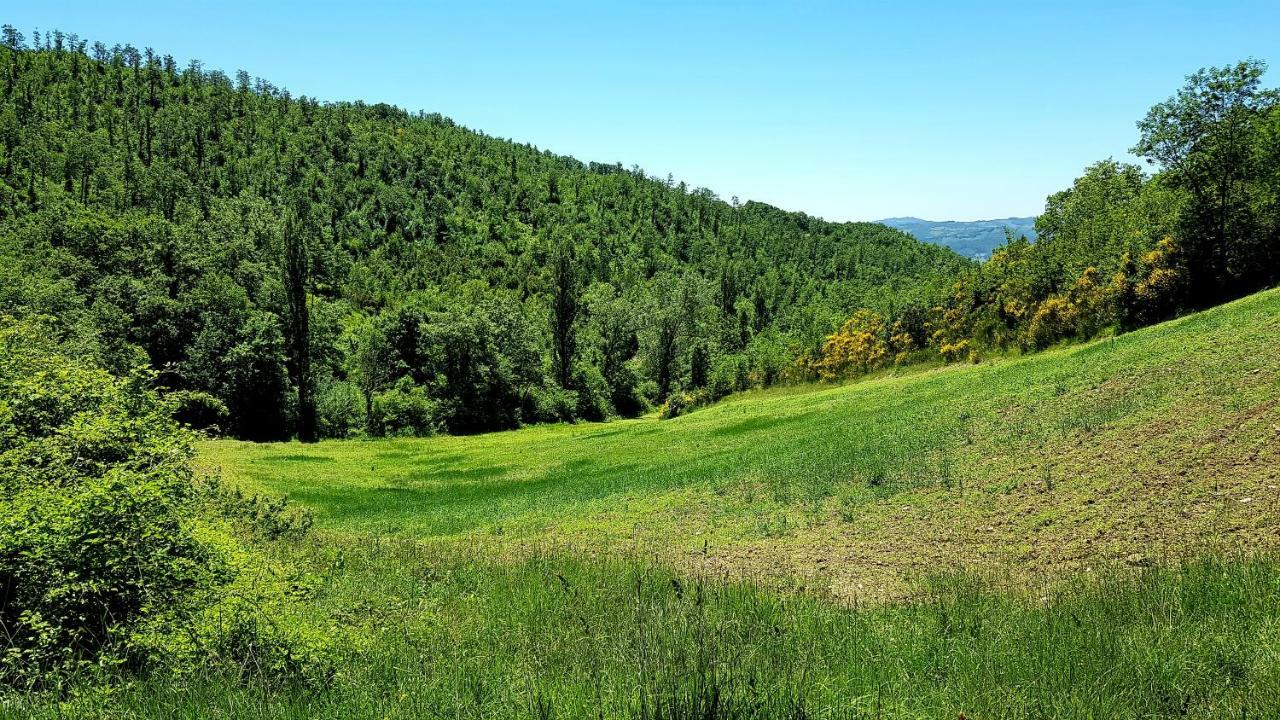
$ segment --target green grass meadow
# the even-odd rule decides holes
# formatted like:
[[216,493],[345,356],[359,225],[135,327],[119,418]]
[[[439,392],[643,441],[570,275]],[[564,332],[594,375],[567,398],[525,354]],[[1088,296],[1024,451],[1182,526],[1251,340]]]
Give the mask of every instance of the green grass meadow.
[[846,607],[802,593],[781,593],[624,559],[584,561],[544,554],[490,564],[464,552],[434,552],[410,541],[321,542],[300,550],[296,559],[311,611],[340,627],[341,648],[333,658],[337,671],[324,689],[274,685],[250,675],[160,679],[72,698],[61,707],[8,705],[0,717],[189,718],[785,718],[1030,718],[1271,717],[1280,703],[1280,566],[1271,561],[1205,560],[1174,568],[1108,573],[1074,580],[1032,598],[1009,591],[992,578],[939,578],[913,602]]
[[1265,718],[1280,709],[1280,352],[1280,292],[1273,291],[1129,335],[1026,357],[885,375],[845,386],[810,386],[744,394],[683,417],[541,427],[481,436],[267,445],[212,440],[200,446],[200,465],[246,491],[283,495],[314,512],[317,527],[306,541],[275,549],[299,600],[295,625],[324,639],[318,656],[329,672],[318,686],[275,681],[247,666],[241,676],[159,677],[106,689],[72,683],[58,700],[3,698],[0,717],[209,718],[1158,718]]
[[202,447],[202,462],[245,488],[283,495],[315,511],[319,528],[338,534],[371,533],[484,547],[567,545],[578,553],[617,549],[699,561],[707,554],[728,570],[807,577],[846,599],[902,595],[920,573],[995,563],[1054,573],[1100,560],[1276,545],[1280,376],[1280,293],[1271,292],[1156,327],[1093,344],[973,366],[954,366],[888,376],[842,386],[810,386],[744,394],[672,421],[650,417],[609,423],[547,426],[481,436],[267,445],[218,441]]

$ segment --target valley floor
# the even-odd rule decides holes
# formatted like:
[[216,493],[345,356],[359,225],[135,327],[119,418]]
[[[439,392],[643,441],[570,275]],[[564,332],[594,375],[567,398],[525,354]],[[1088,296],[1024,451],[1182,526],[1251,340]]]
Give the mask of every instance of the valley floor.
[[684,417],[542,427],[483,436],[269,445],[216,441],[202,447],[202,461],[239,485],[288,497],[316,511],[320,528],[340,534],[373,533],[494,549],[562,547],[576,554],[626,552],[767,582],[797,583],[848,602],[907,597],[925,576],[942,571],[999,569],[1026,584],[1111,564],[1141,566],[1202,553],[1280,549],[1280,352],[1280,292],[1272,291],[1162,325],[1092,344],[976,366],[955,366],[835,387],[817,386],[745,394]]

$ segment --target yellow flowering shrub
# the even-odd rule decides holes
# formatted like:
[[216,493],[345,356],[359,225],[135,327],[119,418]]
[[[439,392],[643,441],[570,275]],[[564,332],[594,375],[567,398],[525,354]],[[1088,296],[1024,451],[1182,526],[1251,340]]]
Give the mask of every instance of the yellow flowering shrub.
[[1055,295],[1049,297],[1038,305],[1026,330],[1025,343],[1032,348],[1043,348],[1061,339],[1074,334],[1079,315],[1079,307],[1069,299],[1060,295]]
[[939,352],[945,361],[949,362],[953,362],[962,357],[966,357],[973,349],[968,339],[961,339],[953,343],[944,341],[939,345]]
[[906,364],[910,358],[910,353],[915,349],[916,345],[915,340],[910,333],[902,332],[896,332],[890,336],[889,344],[895,354],[894,359],[894,364],[900,366]]
[[840,330],[825,339],[819,360],[814,364],[820,378],[830,380],[870,371],[881,366],[887,357],[889,348],[885,340],[885,323],[879,315],[867,310],[858,310],[841,326]]

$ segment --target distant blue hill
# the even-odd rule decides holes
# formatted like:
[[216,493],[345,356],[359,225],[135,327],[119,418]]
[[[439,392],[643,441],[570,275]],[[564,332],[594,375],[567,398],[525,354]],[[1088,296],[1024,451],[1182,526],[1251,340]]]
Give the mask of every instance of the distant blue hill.
[[994,249],[1006,242],[1006,228],[1011,229],[1015,236],[1024,235],[1031,240],[1036,240],[1035,217],[1019,217],[968,222],[958,221],[931,221],[913,217],[898,217],[877,221],[883,224],[904,231],[923,241],[947,247],[963,256],[981,260],[989,257]]

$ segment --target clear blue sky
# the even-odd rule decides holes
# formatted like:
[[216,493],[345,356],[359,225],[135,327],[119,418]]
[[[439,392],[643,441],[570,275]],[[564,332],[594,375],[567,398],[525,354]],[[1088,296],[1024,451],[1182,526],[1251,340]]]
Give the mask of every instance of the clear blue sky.
[[[983,2],[677,3],[658,0],[623,2],[241,2],[209,3],[26,2],[9,4],[0,19],[24,31],[58,29],[110,44],[127,42],[232,73],[241,68],[297,93],[325,99],[360,99],[443,113],[470,127],[587,160],[621,163],[712,190],[840,220],[912,215],[935,219],[974,219],[1037,214],[1047,194],[1067,186],[1085,165],[1108,156],[1125,157],[1136,136],[1134,124],[1150,105],[1169,96],[1195,68],[1255,57],[1280,65],[1280,1],[1191,0],[1155,2]],[[1268,74],[1268,85],[1280,85],[1280,66]]]

